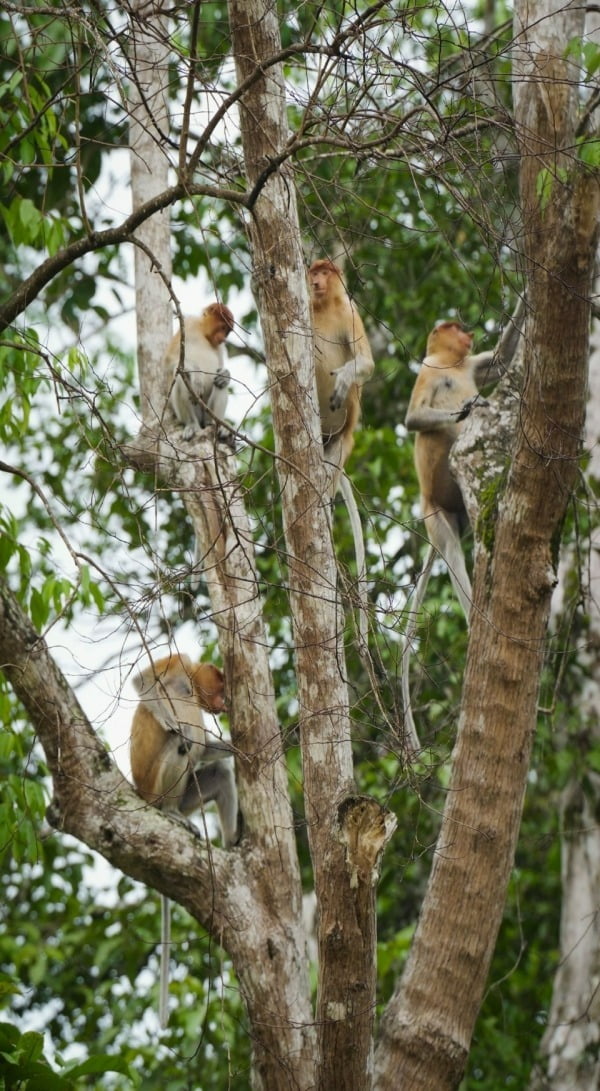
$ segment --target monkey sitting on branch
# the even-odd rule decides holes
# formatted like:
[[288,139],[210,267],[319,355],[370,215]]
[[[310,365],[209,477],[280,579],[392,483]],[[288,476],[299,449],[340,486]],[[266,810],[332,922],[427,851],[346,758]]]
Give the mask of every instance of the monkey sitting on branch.
[[374,370],[374,361],[362,321],[344,286],[340,269],[331,260],[321,259],[312,263],[308,273],[311,299],[316,381],[325,462],[330,465],[332,473],[330,495],[333,500],[339,488],[346,505],[352,530],[355,550],[359,603],[359,633],[364,648],[367,642],[366,586],[365,552],[360,518],[350,483],[343,470],[354,446],[354,434],[360,419],[362,386]]
[[218,438],[228,440],[231,433],[218,431],[218,424],[223,421],[227,405],[230,374],[226,367],[225,340],[234,327],[233,314],[225,305],[215,302],[208,305],[199,317],[185,317],[184,322],[184,341],[182,353],[181,329],[174,335],[165,354],[165,367],[174,378],[169,398],[169,404],[178,421],[185,426],[184,439],[190,440],[198,430],[216,422]]
[[[233,313],[224,305],[214,302],[206,306],[199,318],[185,317],[183,328],[183,343],[180,329],[173,337],[166,351],[164,365],[173,379],[168,403],[179,423],[184,425],[183,440],[192,440],[202,430],[214,423],[217,438],[234,447],[233,432],[219,426],[224,420],[228,399],[228,385],[231,375],[226,367],[225,340],[234,327]],[[196,537],[191,582],[192,591],[197,591],[201,580],[202,559],[199,543]],[[216,541],[219,536],[219,526],[214,526],[213,537]]]
[[[134,681],[140,700],[133,717],[130,742],[131,771],[135,786],[144,800],[181,821],[211,801],[216,801],[224,846],[236,844],[238,837],[238,797],[233,768],[227,758],[233,751],[232,743],[208,730],[201,710],[218,713],[225,709],[223,673],[210,663],[193,664],[187,655],[173,654],[152,663],[140,672]],[[170,905],[167,897],[161,895],[161,961],[159,1013],[161,1028],[168,1023],[168,975],[170,932]]]
[[470,356],[474,336],[455,321],[441,321],[434,327],[427,340],[426,355],[414,385],[405,420],[406,429],[416,432],[414,458],[420,488],[422,512],[430,544],[422,570],[416,582],[411,603],[411,617],[405,634],[402,658],[402,691],[404,710],[405,742],[412,755],[420,750],[420,742],[416,731],[410,702],[409,673],[410,648],[416,629],[418,612],[421,606],[436,555],[442,556],[447,565],[451,581],[468,622],[472,593],[460,539],[469,523],[462,493],[450,469],[449,459],[450,451],[465,419],[476,407],[488,404],[479,392],[480,386],[498,378],[500,358],[490,351]]

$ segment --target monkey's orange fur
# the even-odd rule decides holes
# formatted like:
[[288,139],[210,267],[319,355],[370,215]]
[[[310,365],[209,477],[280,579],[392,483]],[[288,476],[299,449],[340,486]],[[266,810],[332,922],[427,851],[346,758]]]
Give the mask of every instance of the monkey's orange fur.
[[223,675],[219,668],[207,663],[192,664],[188,656],[170,655],[157,661],[140,673],[137,683],[141,699],[135,711],[132,724],[130,750],[132,776],[140,795],[148,802],[167,810],[177,810],[186,815],[195,809],[191,800],[186,804],[186,791],[190,774],[201,761],[211,754],[213,761],[231,748],[228,743],[219,741],[219,753],[215,753],[201,711],[219,713],[225,708]]
[[308,275],[311,294],[317,389],[324,447],[327,458],[342,470],[354,446],[354,432],[359,422],[362,385],[375,368],[372,355],[361,319],[344,286],[340,271],[332,261],[318,260],[311,265]]

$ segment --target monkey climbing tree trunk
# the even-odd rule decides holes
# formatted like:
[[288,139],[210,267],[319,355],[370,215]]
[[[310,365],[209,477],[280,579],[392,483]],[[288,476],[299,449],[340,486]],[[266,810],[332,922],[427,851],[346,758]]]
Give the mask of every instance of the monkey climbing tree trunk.
[[535,5],[519,0],[515,8],[514,91],[517,136],[521,158],[520,178],[524,260],[527,274],[527,315],[524,336],[524,380],[520,402],[513,401],[514,437],[509,455],[492,462],[507,468],[486,490],[486,506],[476,524],[474,596],[460,720],[446,807],[430,881],[406,970],[384,1014],[376,1064],[376,1088],[391,1091],[399,1086],[415,1091],[456,1089],[461,1081],[499,927],[518,833],[532,741],[552,588],[556,578],[557,538],[576,477],[584,414],[589,342],[590,299],[598,230],[598,178],[572,155],[577,145],[578,91],[565,55],[565,43],[582,33],[584,10],[549,1]]
[[277,464],[281,488],[297,666],[300,730],[304,777],[305,808],[318,908],[319,982],[316,1023],[318,1029],[317,1088],[368,1088],[371,1082],[373,1021],[375,1002],[375,878],[380,855],[394,825],[378,803],[354,796],[348,693],[345,679],[342,618],[337,599],[337,574],[325,501],[326,490],[314,373],[309,306],[292,172],[283,159],[288,133],[282,65],[273,62],[281,48],[276,6],[263,0],[229,0],[230,25],[239,83],[249,82],[241,104],[240,118],[248,185],[252,195],[249,223],[255,293],[261,317],[271,392]]

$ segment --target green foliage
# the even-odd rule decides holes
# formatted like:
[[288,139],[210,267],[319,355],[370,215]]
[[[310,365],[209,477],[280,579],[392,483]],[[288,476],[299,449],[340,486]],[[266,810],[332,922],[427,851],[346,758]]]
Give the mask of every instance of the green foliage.
[[591,81],[600,67],[600,46],[594,41],[588,38],[584,39],[578,37],[570,40],[565,50],[565,58],[573,60],[582,70],[582,77],[587,82]]
[[[378,894],[380,1007],[388,999],[407,956],[435,850],[459,705],[467,632],[442,565],[433,575],[421,617],[410,683],[427,758],[417,773],[404,770],[400,754],[399,669],[407,601],[425,552],[411,445],[401,424],[428,330],[439,317],[457,315],[476,330],[481,347],[491,347],[512,297],[511,221],[517,181],[511,155],[497,154],[495,121],[510,104],[510,28],[487,43],[481,75],[490,70],[495,102],[475,92],[467,54],[477,32],[470,19],[462,28],[441,3],[391,11],[372,23],[373,62],[363,64],[357,40],[338,38],[371,9],[337,0],[318,12],[309,5],[282,4],[283,46],[306,39],[327,47],[321,56],[288,59],[290,134],[308,138],[293,159],[307,260],[327,254],[340,259],[373,343],[377,366],[363,397],[363,422],[349,468],[367,539],[371,643],[380,671],[376,692],[356,651],[350,594],[356,574],[351,532],[344,505],[335,504],[333,531],[347,616],[347,654],[357,787],[395,810],[399,827],[383,860]],[[193,636],[211,654],[215,644],[205,592],[193,599],[185,583],[193,539],[181,500],[159,489],[154,478],[126,469],[119,449],[139,427],[132,322],[124,338],[116,324],[130,301],[131,268],[124,249],[113,245],[61,270],[0,342],[0,434],[7,466],[0,518],[0,570],[41,629],[98,642],[108,620],[119,657],[123,633],[138,626],[145,640],[174,635],[193,617]],[[0,689],[0,744],[3,907],[0,934],[0,1003],[19,1027],[0,1028],[0,1046],[12,1086],[27,1079],[29,1087],[249,1088],[249,1031],[237,983],[226,958],[178,908],[174,914],[173,1008],[169,1030],[156,1044],[158,899],[58,834],[40,841],[39,832],[50,793],[46,769],[22,711],[6,686]],[[113,11],[98,3],[92,12],[50,4],[21,15],[0,12],[0,235],[2,299],[18,289],[26,274],[88,230],[118,222],[110,185],[124,173],[116,152],[126,145],[127,119],[112,53],[127,46]],[[508,1086],[525,1089],[549,1001],[560,898],[557,790],[587,768],[600,769],[599,749],[564,748],[553,727],[576,724],[575,698],[586,671],[575,651],[579,618],[573,606],[570,631],[561,632],[544,678],[556,718],[541,724],[514,878],[464,1087],[492,1091]],[[251,516],[305,888],[311,885],[297,730],[297,691],[286,582],[287,572],[270,415],[264,408],[243,426],[258,442],[238,454],[245,500]],[[252,345],[258,342],[246,228],[238,208],[195,195],[171,210],[174,272],[199,288],[240,297],[239,322]],[[193,4],[172,10],[171,94],[176,105],[168,147],[173,160],[186,77],[193,66],[197,97],[231,91],[226,6],[202,5],[196,43],[190,43]],[[212,135],[197,176],[216,185],[243,186],[236,126]],[[588,42],[566,49],[591,81],[598,69],[598,50]],[[590,530],[583,496],[564,530],[572,539]],[[596,169],[598,145],[582,137],[578,155]],[[538,198],[548,202],[556,182],[541,171]],[[320,93],[306,116],[306,92],[322,76]],[[56,1054],[45,1061],[41,1036],[33,1028],[44,1028]],[[575,575],[570,599],[577,603],[582,574]],[[507,18],[506,5],[495,5],[496,19]],[[492,514],[497,493],[485,499]]]
[[596,170],[600,167],[600,140],[595,137],[591,138],[582,137],[577,139],[578,154],[581,161],[589,167]]
[[[8,1091],[26,1090],[31,1091],[72,1091],[81,1086],[83,1077],[97,1076],[110,1072],[119,1072],[131,1078],[132,1074],[122,1057],[91,1056],[85,1062],[61,1065],[60,1075],[52,1069],[43,1052],[44,1040],[41,1034],[34,1032],[21,1033],[17,1028],[7,1023],[0,1023],[0,1046],[2,1085]],[[89,1086],[89,1079],[84,1081]]]

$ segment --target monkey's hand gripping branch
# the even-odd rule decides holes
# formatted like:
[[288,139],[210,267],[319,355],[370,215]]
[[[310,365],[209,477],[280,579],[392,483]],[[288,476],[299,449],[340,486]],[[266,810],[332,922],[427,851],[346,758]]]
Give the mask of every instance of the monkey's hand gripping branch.
[[489,407],[489,401],[478,394],[466,400],[462,406],[454,415],[457,422],[459,422],[467,418],[473,409],[479,407]]

